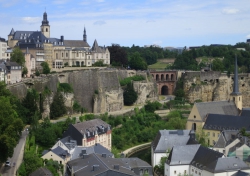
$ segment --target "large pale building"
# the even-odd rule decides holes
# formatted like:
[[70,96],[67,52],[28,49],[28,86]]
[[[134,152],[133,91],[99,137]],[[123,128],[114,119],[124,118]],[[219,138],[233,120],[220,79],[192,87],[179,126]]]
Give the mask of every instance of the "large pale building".
[[4,38],[0,38],[0,60],[6,60],[10,58],[8,56],[7,58],[7,53],[5,53],[8,47],[7,44],[7,40],[6,42]]
[[87,36],[85,26],[83,33],[83,40],[64,40],[64,35],[59,38],[54,38],[50,36],[51,27],[49,23],[46,11],[43,15],[42,23],[40,27],[40,31],[16,31],[12,28],[8,37],[8,44],[10,48],[18,47],[25,53],[28,47],[29,53],[31,58],[35,58],[36,62],[36,67],[39,67],[42,62],[47,62],[51,68],[61,68],[65,66],[79,66],[77,67],[86,66],[92,66],[96,61],[101,61],[105,64],[110,65],[110,55],[109,51],[106,47],[102,47],[98,45],[96,39],[94,42],[92,48],[87,42]]

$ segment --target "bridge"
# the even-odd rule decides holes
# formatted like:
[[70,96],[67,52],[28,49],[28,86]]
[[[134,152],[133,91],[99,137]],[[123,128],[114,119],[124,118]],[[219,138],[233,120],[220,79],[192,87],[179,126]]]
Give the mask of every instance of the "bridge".
[[161,95],[172,95],[174,90],[176,86],[177,79],[178,73],[177,71],[150,71],[150,72],[152,76],[156,81],[158,88],[158,94]]
[[134,154],[145,149],[150,148],[151,144],[151,142],[143,144],[142,144],[128,149],[123,152],[122,153],[127,157],[129,157]]

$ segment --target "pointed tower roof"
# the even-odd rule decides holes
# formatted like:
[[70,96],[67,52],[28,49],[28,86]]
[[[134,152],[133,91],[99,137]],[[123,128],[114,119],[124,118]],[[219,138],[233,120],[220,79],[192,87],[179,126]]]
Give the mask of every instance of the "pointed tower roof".
[[9,35],[14,35],[15,32],[13,28],[11,29],[13,30],[11,30]]
[[49,21],[47,19],[47,14],[48,13],[44,12],[43,17],[42,26],[48,26],[49,25]]
[[238,79],[238,68],[237,61],[237,57],[235,54],[235,66],[234,75],[234,79],[233,92],[232,91],[231,95],[241,95],[240,91],[239,93]]
[[27,47],[25,55],[26,54],[30,54],[29,51],[28,47]]

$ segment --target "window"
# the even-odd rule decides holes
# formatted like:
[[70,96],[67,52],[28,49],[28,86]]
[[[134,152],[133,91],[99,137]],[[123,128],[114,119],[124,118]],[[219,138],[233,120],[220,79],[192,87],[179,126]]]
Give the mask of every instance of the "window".
[[215,137],[215,133],[213,131],[213,137]]
[[220,134],[221,133],[218,133],[218,138]]
[[77,51],[77,57],[79,57],[79,53]]
[[186,170],[184,170],[184,174],[186,174]]
[[240,102],[240,98],[239,96],[239,100]]
[[195,118],[196,118],[195,114],[194,117]]
[[62,56],[63,58],[63,54],[62,52]]
[[46,32],[48,32],[48,28],[46,28]]
[[66,57],[68,57],[68,53],[66,53]]
[[210,132],[207,132],[207,135],[210,136]]
[[176,174],[176,171],[174,171],[174,174]]

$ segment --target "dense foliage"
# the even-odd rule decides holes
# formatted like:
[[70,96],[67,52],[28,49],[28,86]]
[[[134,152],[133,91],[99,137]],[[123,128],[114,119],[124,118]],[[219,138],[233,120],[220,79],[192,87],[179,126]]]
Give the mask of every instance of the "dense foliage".
[[72,93],[73,91],[73,89],[71,85],[67,83],[59,83],[58,86],[58,91],[60,91],[66,93]]
[[126,67],[128,64],[128,60],[127,53],[125,49],[116,44],[111,44],[113,45],[108,47],[110,54],[110,63],[114,66],[122,66]]
[[60,117],[65,114],[66,114],[67,110],[66,109],[65,103],[64,105],[65,100],[62,94],[62,92],[58,91],[57,91],[53,99],[53,101],[50,106],[50,118],[53,119]]
[[133,84],[132,83],[128,83],[125,89],[124,88],[123,97],[124,101],[124,105],[128,105],[129,106],[131,105],[137,100],[138,96],[133,87]]
[[13,96],[12,96],[10,92],[6,88],[6,86],[4,82],[0,82],[0,134],[0,152],[1,150],[0,159],[0,163],[6,161],[8,157],[10,157],[13,155],[14,149],[18,141],[22,131],[24,125],[22,121],[19,117],[19,113],[17,111],[18,107],[16,106],[20,104],[20,102]]
[[13,50],[13,52],[11,54],[11,59],[9,60],[16,62],[22,66],[24,66],[25,60],[23,52],[17,47],[16,46]]
[[132,82],[130,81],[139,81],[146,80],[144,79],[146,78],[141,75],[136,75],[134,76],[125,78],[125,79],[120,80],[120,85],[123,86],[127,85],[128,84]]
[[47,74],[46,75],[50,73],[50,69],[48,63],[46,62],[42,62],[41,65],[43,69],[43,74]]
[[[186,51],[176,57],[175,63],[173,64],[172,68],[176,69],[197,70],[198,70],[208,64],[212,66],[212,70],[233,72],[235,55],[237,55],[238,61],[238,65],[240,68],[240,72],[249,72],[250,70],[250,47],[248,44],[244,43],[237,43],[237,44],[233,46],[229,45],[224,45],[220,46],[216,45],[207,46],[203,46],[199,48]],[[216,58],[212,61],[207,59],[206,61],[202,62],[198,65],[196,58],[202,58],[200,57]],[[247,51],[241,50],[237,50],[237,48],[243,48]]]
[[102,67],[107,66],[102,62],[104,61],[100,60],[98,61],[93,64],[92,65],[92,66],[97,67]]
[[141,57],[139,52],[136,52],[134,53],[130,56],[129,65],[131,69],[140,70],[146,70],[147,68],[147,64],[143,58]]

